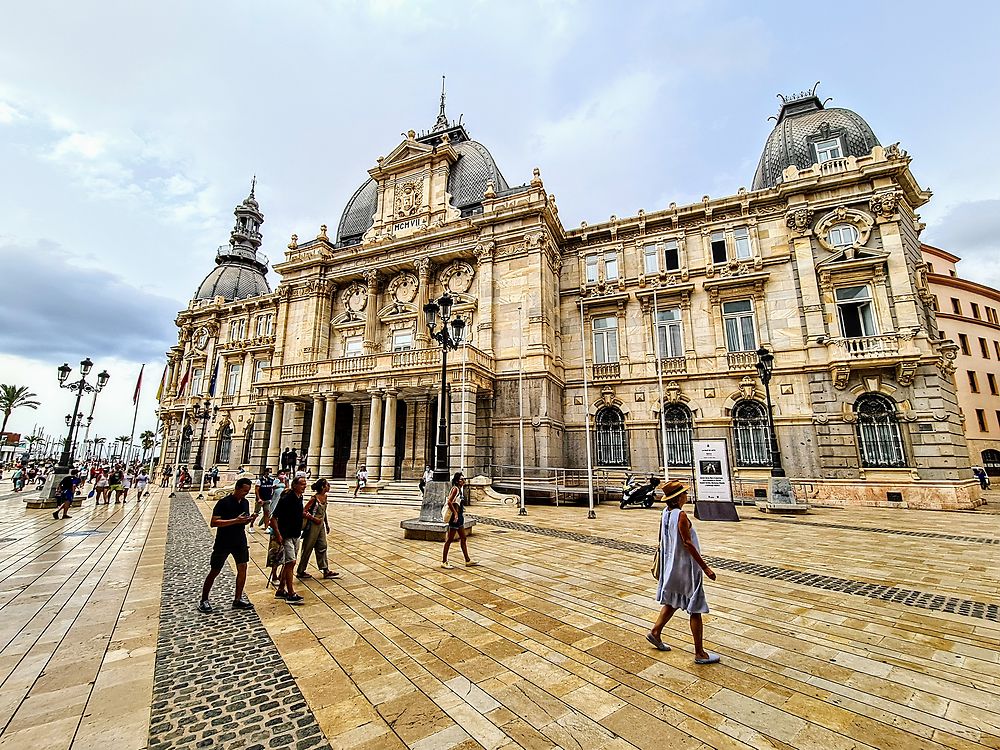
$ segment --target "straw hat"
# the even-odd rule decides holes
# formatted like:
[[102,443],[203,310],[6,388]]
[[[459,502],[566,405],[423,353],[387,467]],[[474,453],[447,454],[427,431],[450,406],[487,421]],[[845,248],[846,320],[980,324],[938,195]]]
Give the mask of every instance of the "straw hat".
[[686,494],[688,490],[684,484],[676,480],[669,480],[663,487],[664,496],[663,500],[667,502],[681,495]]

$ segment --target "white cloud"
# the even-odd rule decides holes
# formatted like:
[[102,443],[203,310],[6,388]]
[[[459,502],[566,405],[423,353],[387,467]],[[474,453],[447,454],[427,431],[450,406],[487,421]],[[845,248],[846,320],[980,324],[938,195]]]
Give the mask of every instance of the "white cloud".
[[19,111],[13,106],[3,101],[0,101],[0,124],[10,124],[23,117]]
[[66,160],[81,158],[92,160],[105,153],[108,145],[108,137],[98,134],[89,134],[76,132],[58,141],[53,147],[48,157],[57,160]]

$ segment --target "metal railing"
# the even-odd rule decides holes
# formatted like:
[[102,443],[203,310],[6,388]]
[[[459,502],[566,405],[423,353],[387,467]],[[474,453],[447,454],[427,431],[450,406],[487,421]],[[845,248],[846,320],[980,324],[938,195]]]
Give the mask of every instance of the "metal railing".
[[[553,495],[558,506],[562,496],[567,496],[576,501],[586,498],[589,490],[587,469],[583,468],[545,467],[524,466],[525,493],[539,493]],[[520,465],[490,464],[488,468],[494,485],[509,490],[518,491],[520,486],[521,469]],[[593,480],[595,503],[607,498],[609,491],[617,486],[609,470],[598,469],[593,472]]]

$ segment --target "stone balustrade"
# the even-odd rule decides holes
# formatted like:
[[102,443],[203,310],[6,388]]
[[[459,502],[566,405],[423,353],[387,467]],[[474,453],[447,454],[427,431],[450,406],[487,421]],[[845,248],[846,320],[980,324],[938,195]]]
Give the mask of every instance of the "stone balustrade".
[[828,339],[827,343],[832,359],[877,359],[896,355],[899,350],[899,340],[896,334],[885,334],[873,336]]

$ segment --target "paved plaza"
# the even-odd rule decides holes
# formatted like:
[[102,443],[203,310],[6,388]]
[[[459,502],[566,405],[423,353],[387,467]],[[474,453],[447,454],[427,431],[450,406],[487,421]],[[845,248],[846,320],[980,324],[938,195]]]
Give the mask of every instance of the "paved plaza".
[[264,534],[254,533],[248,590],[257,612],[230,611],[232,573],[225,570],[213,589],[214,615],[195,610],[210,547],[209,502],[156,490],[144,502],[74,509],[71,520],[53,521],[48,512],[24,510],[22,496],[0,494],[0,631],[0,748],[413,748],[852,748],[1000,748],[1000,516],[994,503],[980,513],[819,509],[801,518],[770,517],[744,507],[742,524],[696,523],[704,552],[719,578],[708,586],[707,646],[724,658],[719,666],[694,665],[686,619],[679,613],[663,633],[673,652],[656,653],[642,637],[656,611],[649,568],[659,511],[601,506],[595,522],[579,507],[530,506],[525,517],[504,506],[471,506],[479,522],[469,544],[479,568],[439,569],[440,545],[403,539],[398,522],[415,514],[414,507],[340,502],[331,505],[331,564],[343,578],[304,583],[305,606],[290,607],[265,589]]

